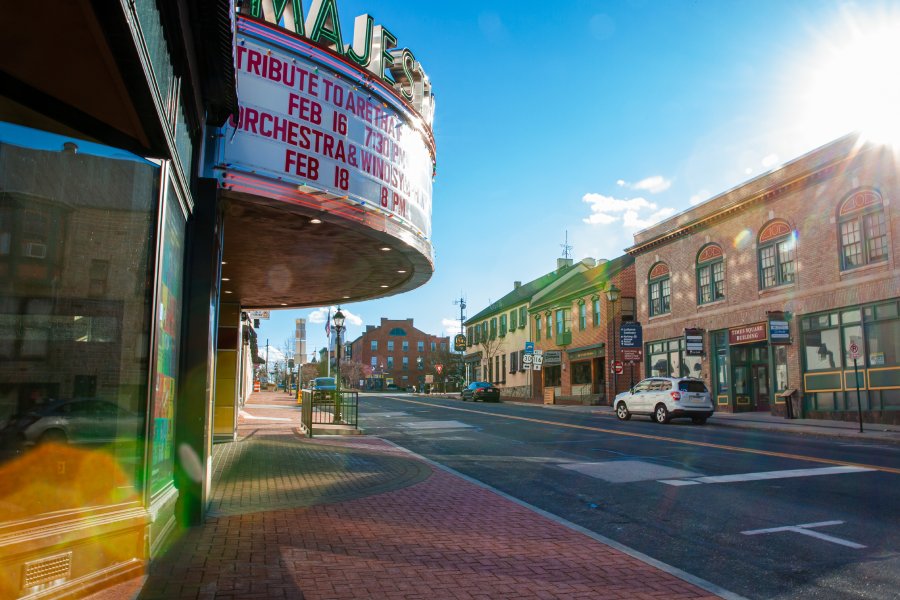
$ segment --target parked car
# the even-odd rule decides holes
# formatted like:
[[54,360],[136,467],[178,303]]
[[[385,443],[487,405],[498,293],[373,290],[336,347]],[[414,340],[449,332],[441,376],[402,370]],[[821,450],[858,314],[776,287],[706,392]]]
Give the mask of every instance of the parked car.
[[614,401],[614,410],[619,420],[628,420],[633,415],[646,415],[658,423],[667,423],[673,418],[691,418],[694,424],[704,424],[714,411],[714,406],[704,380],[686,377],[681,378],[653,377],[641,381],[628,391],[618,394]]
[[499,402],[500,398],[500,390],[491,384],[486,382],[472,382],[461,391],[461,397],[463,401],[471,400],[476,402],[477,400]]
[[316,390],[336,390],[336,381],[334,377],[318,377],[313,380],[311,389]]
[[336,381],[334,377],[318,377],[311,380],[310,387],[312,394],[313,403],[318,403],[333,402],[337,393]]
[[8,448],[15,447],[24,448],[46,442],[82,444],[105,444],[121,440],[135,439],[143,433],[144,420],[142,415],[123,408],[112,402],[92,398],[88,399],[72,399],[52,401],[44,405],[36,406],[24,413],[11,416],[0,431],[2,446]]

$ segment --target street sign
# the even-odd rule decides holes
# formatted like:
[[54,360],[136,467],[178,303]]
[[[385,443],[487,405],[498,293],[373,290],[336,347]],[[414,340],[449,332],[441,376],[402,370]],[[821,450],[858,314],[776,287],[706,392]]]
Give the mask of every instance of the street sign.
[[631,348],[629,349],[623,349],[620,353],[623,359],[624,360],[630,362],[638,362],[642,361],[643,354],[642,352],[642,348]]
[[250,318],[253,319],[270,319],[270,310],[251,310],[247,311]]
[[620,327],[620,331],[619,348],[642,348],[642,327],[640,323],[636,322],[625,322]]
[[848,348],[849,354],[849,358],[852,360],[858,360],[861,356],[860,352],[860,348],[856,342],[851,342]]
[[528,365],[532,364],[533,360],[533,355],[527,354],[526,354],[522,356],[523,364],[528,364]]
[[525,342],[525,347],[524,351],[525,355],[530,355],[534,354],[535,349],[534,348],[534,342],[528,341]]
[[442,374],[443,369],[443,365],[441,364],[436,364],[435,366],[435,370],[438,375]]
[[556,365],[561,364],[561,351],[555,350],[548,350],[543,354],[544,362],[549,365]]
[[543,356],[542,352],[538,350],[533,356],[533,369],[536,371],[540,371],[542,367],[543,361]]
[[613,372],[618,375],[623,373],[624,371],[624,365],[622,361],[616,360],[617,361],[613,361],[612,368],[613,368]]
[[685,329],[685,355],[690,356],[702,356],[704,352],[703,329]]

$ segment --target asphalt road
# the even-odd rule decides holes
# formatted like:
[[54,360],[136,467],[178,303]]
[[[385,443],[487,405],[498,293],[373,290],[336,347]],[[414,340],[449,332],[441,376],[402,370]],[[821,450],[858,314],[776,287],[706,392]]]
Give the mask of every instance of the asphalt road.
[[582,410],[510,404],[480,404],[399,394],[361,396],[359,422],[369,435],[377,435],[537,507],[748,598],[897,598],[900,590],[900,445],[866,443],[714,426],[675,422],[663,426],[638,417],[624,423],[607,414],[590,414]]

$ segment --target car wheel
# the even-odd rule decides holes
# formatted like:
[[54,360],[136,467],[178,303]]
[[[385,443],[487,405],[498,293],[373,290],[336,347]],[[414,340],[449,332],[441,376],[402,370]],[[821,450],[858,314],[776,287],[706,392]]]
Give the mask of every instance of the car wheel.
[[657,423],[663,424],[667,424],[670,420],[669,412],[664,404],[659,404],[656,408],[654,414],[655,419]]
[[58,443],[63,444],[67,443],[67,436],[63,431],[56,429],[52,429],[44,432],[39,438],[38,442],[42,444],[47,443]]
[[704,417],[692,417],[692,423],[696,425],[702,425],[706,424],[708,418]]
[[630,419],[631,415],[625,403],[626,402],[620,402],[616,408],[616,414],[619,420],[625,421]]

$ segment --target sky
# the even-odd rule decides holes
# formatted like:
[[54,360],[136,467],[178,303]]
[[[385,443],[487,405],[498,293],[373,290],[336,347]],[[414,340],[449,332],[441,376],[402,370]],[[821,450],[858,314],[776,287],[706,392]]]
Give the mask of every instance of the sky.
[[[877,136],[897,133],[900,41],[900,2],[809,0],[577,0],[538,3],[522,0],[468,2],[387,0],[337,0],[343,31],[351,32],[355,15],[368,13],[398,37],[400,46],[410,48],[429,76],[436,98],[434,133],[438,151],[432,215],[435,274],[419,289],[395,296],[343,306],[350,341],[381,318],[413,318],[417,328],[432,334],[458,334],[460,310],[453,301],[465,297],[469,317],[512,290],[514,280],[526,282],[554,269],[568,238],[572,258],[615,258],[633,243],[633,233],[764,173],[853,130]],[[308,353],[326,345],[324,323],[329,307],[274,311],[258,330],[260,341],[281,348],[293,335],[295,318],[307,318]]]

